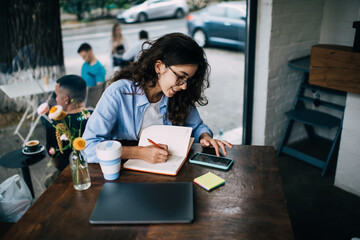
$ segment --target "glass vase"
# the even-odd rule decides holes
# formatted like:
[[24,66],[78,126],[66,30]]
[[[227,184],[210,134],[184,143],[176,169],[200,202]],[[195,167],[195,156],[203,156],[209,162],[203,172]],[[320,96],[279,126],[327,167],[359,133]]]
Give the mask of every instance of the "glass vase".
[[73,181],[74,187],[75,189],[80,191],[88,189],[91,185],[91,181],[87,162],[84,154],[79,151],[73,150],[69,158],[69,162],[72,174]]

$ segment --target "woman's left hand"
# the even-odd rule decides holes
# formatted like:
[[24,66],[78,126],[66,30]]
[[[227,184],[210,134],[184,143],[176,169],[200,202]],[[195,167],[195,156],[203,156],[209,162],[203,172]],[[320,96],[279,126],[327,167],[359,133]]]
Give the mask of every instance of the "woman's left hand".
[[232,148],[232,144],[224,140],[213,139],[208,133],[203,133],[200,137],[200,144],[204,147],[213,147],[215,150],[217,156],[220,156],[219,147],[221,148],[225,156],[227,154],[225,146]]

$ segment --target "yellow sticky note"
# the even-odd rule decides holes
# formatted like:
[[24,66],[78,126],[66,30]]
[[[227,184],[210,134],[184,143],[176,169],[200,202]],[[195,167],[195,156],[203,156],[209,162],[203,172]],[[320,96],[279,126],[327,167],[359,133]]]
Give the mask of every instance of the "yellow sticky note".
[[208,191],[216,187],[225,183],[225,180],[218,176],[210,172],[207,173],[194,179],[194,182],[206,189]]

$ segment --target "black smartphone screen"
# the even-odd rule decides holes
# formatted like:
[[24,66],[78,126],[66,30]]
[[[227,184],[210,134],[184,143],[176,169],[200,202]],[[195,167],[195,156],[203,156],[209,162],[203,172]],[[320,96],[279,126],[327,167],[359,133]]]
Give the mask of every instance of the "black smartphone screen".
[[232,161],[231,159],[223,158],[224,157],[219,157],[212,155],[203,154],[199,153],[196,153],[194,157],[191,159],[193,160],[206,163],[210,165],[221,165],[219,166],[227,167]]

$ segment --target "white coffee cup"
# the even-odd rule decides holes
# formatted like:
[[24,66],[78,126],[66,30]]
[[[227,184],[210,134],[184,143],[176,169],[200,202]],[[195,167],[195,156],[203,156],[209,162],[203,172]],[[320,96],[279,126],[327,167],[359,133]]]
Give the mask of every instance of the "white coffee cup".
[[98,159],[103,173],[106,180],[113,180],[117,179],[120,175],[121,161],[122,147],[120,142],[112,140],[108,140],[100,143],[96,146],[96,155]]

